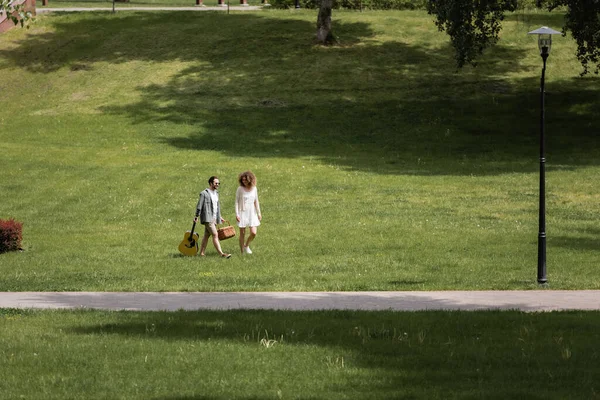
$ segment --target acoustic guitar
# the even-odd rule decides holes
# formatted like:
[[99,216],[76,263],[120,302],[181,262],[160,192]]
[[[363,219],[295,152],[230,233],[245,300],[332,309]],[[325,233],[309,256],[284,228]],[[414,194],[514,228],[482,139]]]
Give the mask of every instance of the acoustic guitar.
[[198,241],[199,237],[198,233],[194,231],[198,214],[196,214],[196,218],[194,220],[191,231],[186,231],[184,234],[184,238],[180,244],[178,248],[180,252],[184,255],[189,256],[196,256],[199,250]]

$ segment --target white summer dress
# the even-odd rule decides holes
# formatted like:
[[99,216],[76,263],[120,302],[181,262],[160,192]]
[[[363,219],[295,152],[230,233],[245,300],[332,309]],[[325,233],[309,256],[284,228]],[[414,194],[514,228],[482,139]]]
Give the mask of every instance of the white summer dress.
[[235,207],[236,211],[236,216],[240,216],[240,220],[238,223],[238,227],[242,228],[259,226],[260,222],[257,215],[260,213],[260,208],[258,198],[257,190],[255,186],[249,191],[247,191],[241,186],[237,188]]

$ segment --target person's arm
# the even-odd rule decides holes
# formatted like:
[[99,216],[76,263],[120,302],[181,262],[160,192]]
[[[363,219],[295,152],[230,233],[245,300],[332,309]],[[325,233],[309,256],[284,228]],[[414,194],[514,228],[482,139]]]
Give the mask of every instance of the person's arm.
[[255,199],[254,203],[257,213],[260,222],[261,219],[262,221],[262,216],[260,208],[259,200],[258,195],[258,191],[256,187],[255,188]]
[[241,201],[243,201],[240,198],[241,191],[240,193],[241,187],[241,186],[236,190],[235,203],[235,207],[236,219],[239,223],[241,219],[240,216],[240,211]]
[[204,205],[205,201],[204,197],[205,195],[204,191],[203,190],[200,194],[196,209],[196,215],[194,221],[198,222],[198,217],[200,214]]
[[216,222],[217,224],[221,224],[225,221],[223,217],[222,218],[221,208],[220,197],[218,193],[217,194],[217,208],[218,209],[214,210],[216,214],[215,213]]

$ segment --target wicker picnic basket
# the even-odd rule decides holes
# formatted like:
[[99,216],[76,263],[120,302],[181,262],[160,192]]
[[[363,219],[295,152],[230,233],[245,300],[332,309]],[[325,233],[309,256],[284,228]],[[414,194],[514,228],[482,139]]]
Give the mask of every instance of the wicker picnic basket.
[[217,229],[218,236],[219,240],[225,240],[236,236],[236,232],[234,227],[229,224],[229,221],[225,220],[224,220],[227,225]]

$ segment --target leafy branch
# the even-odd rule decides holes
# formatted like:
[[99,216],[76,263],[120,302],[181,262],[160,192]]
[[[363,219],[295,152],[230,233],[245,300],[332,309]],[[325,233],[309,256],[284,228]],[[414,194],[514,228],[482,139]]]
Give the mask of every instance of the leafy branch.
[[[456,63],[459,68],[467,64],[476,65],[476,60],[486,48],[497,43],[502,21],[506,11],[516,11],[519,2],[525,0],[429,0],[427,7],[428,13],[436,16],[436,25],[440,31],[446,31],[450,37],[452,45],[455,50]],[[582,75],[587,74],[592,68],[595,74],[600,73],[600,0],[536,0],[537,7],[546,7],[550,12],[558,7],[566,7],[565,23],[563,27],[563,35],[570,31],[577,44],[577,56],[583,67]]]
[[29,22],[33,20],[33,16],[31,12],[25,10],[24,4],[13,5],[13,0],[0,0],[0,14],[6,13],[8,19],[12,20],[15,25],[21,25],[21,27],[25,27],[29,28]]
[[455,56],[458,68],[462,67],[466,64],[476,65],[476,59],[488,47],[497,43],[502,21],[506,11],[515,11],[517,6],[517,0],[429,0],[427,7],[428,13],[437,16],[435,23],[440,31],[445,31],[450,35],[452,44],[456,51]]

